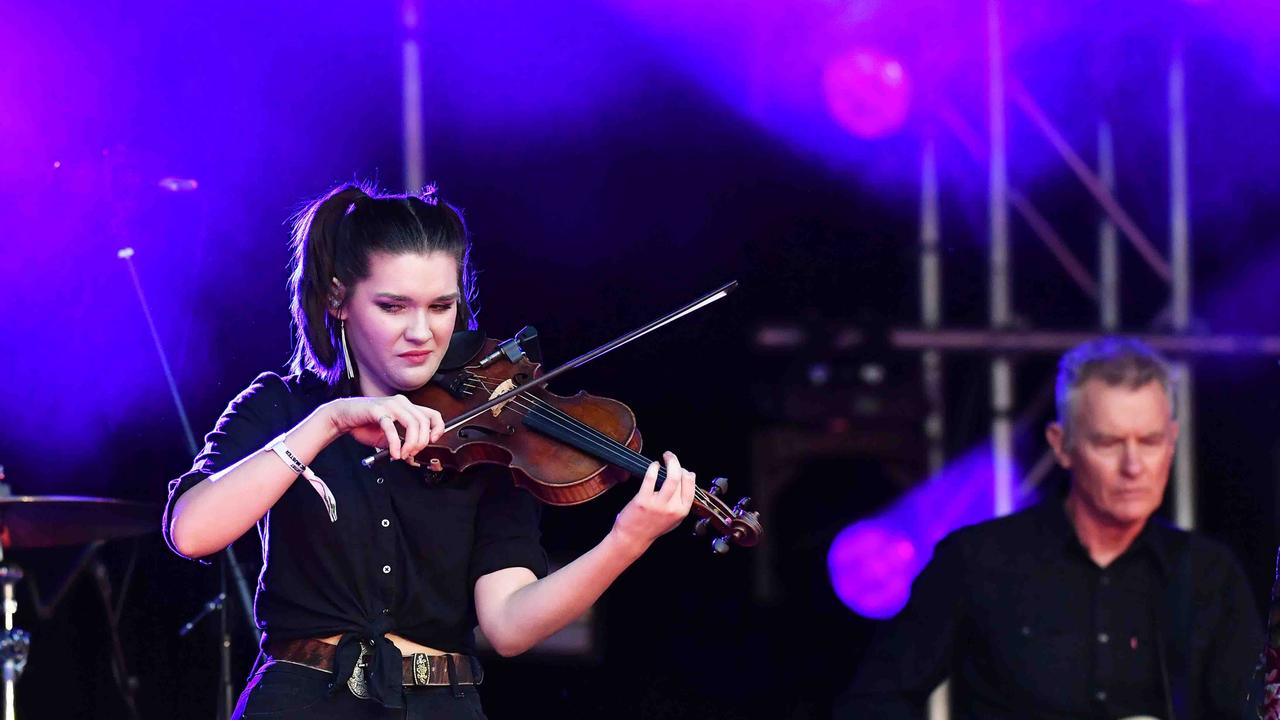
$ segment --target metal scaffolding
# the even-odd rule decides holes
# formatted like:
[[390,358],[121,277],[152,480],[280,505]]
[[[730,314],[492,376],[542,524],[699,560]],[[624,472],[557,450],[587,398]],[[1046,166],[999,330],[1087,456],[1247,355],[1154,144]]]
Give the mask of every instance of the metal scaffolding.
[[[1181,426],[1171,485],[1175,524],[1188,530],[1196,524],[1194,376],[1187,355],[1228,354],[1280,356],[1280,338],[1192,333],[1189,200],[1184,70],[1181,45],[1175,45],[1169,64],[1167,102],[1169,150],[1169,257],[1168,261],[1114,197],[1115,175],[1111,126],[1103,120],[1098,126],[1098,158],[1096,171],[1086,164],[1023,86],[1005,72],[999,0],[987,0],[988,102],[988,139],[986,151],[958,114],[944,109],[939,116],[976,160],[985,156],[988,165],[989,313],[987,329],[943,329],[942,324],[942,278],[936,145],[932,137],[925,140],[921,156],[920,243],[921,328],[893,330],[890,340],[893,347],[920,351],[927,409],[924,424],[931,473],[941,469],[945,453],[943,357],[950,352],[976,352],[990,355],[992,461],[996,516],[1011,512],[1017,495],[1030,492],[1053,465],[1052,454],[1046,449],[1019,488],[1013,486],[1014,370],[1009,357],[1015,353],[1059,353],[1098,334],[1116,332],[1121,328],[1119,237],[1127,239],[1151,271],[1170,285],[1169,305],[1160,319],[1167,319],[1170,331],[1141,333],[1139,337],[1160,350],[1178,354],[1173,364],[1176,415]],[[1011,101],[1050,144],[1097,202],[1103,214],[1099,223],[1097,280],[1080,262],[1026,196],[1010,185],[1007,173],[1006,100]],[[1009,210],[1016,211],[1085,295],[1098,303],[1098,329],[1095,333],[1013,329]],[[947,720],[950,714],[946,683],[932,695],[928,709],[932,720]]]

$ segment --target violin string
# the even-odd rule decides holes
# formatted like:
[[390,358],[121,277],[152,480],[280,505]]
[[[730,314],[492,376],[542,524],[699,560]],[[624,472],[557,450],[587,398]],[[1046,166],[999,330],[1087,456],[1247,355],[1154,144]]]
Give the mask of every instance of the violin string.
[[[596,447],[610,450],[615,457],[623,457],[638,465],[648,466],[651,461],[596,429],[581,422],[535,396],[519,396],[510,402],[525,410],[526,413],[540,411],[540,416],[553,422],[562,428],[568,429],[580,438],[593,443]],[[481,381],[480,386],[487,391],[493,391]],[[529,402],[525,402],[526,397]]]
[[[646,466],[651,462],[647,458],[599,431],[535,396],[529,397],[530,403],[523,402],[522,396],[515,398],[509,403],[526,414],[541,411],[541,417],[576,435],[585,442],[598,448],[602,454],[610,455],[614,457],[623,456],[631,459],[638,465]],[[700,501],[700,505],[710,512],[727,527],[732,525],[735,516],[720,499],[704,490],[695,483],[694,488],[695,497]],[[494,391],[480,378],[472,382],[489,392]]]
[[[633,450],[535,396],[529,398],[532,403],[522,401],[526,396],[519,396],[508,403],[526,415],[535,412],[540,412],[540,416],[573,434],[605,456],[601,458],[626,468],[625,464],[619,460],[631,460],[633,464],[647,466],[651,461]],[[694,482],[694,494],[700,505],[716,516],[725,525],[732,525],[733,515],[720,499],[704,490]],[[469,395],[474,385],[478,385],[487,392],[494,392],[484,381],[495,379],[472,374],[470,379],[464,381],[464,386]],[[660,468],[665,479],[665,468]]]
[[[523,411],[526,415],[535,413],[559,427],[571,433],[592,448],[608,455],[606,459],[626,467],[623,461],[630,460],[634,462],[636,458],[626,456],[621,450],[623,446],[614,443],[612,439],[600,433],[598,438],[584,431],[586,426],[577,428],[561,419],[551,415],[542,408],[523,401],[523,397],[518,397],[507,403]],[[487,392],[492,390],[480,384]],[[612,442],[601,442],[605,438]]]
[[[595,429],[580,422],[537,398],[529,398],[533,403],[526,402],[522,395],[507,403],[522,411],[526,415],[536,413],[544,419],[575,436],[591,448],[608,456],[603,458],[627,468],[625,461],[630,460],[634,466],[642,466],[647,467],[650,461]],[[493,391],[481,381],[480,386],[488,392]]]
[[[538,412],[542,418],[575,435],[584,442],[598,450],[605,460],[627,467],[618,461],[619,457],[630,459],[638,466],[647,466],[651,461],[596,429],[582,422],[535,396],[529,398],[531,403],[522,401],[523,395],[508,402],[525,415]],[[694,488],[695,498],[699,500],[699,505],[714,515],[726,528],[732,525],[735,516],[720,499],[704,490],[695,483]],[[494,391],[480,379],[474,382],[487,392]],[[664,476],[666,468],[660,468]]]
[[[543,411],[543,417],[574,433],[589,445],[599,449],[606,460],[608,456],[628,458],[634,462],[637,470],[641,467],[647,467],[651,461],[610,437],[570,416],[551,405],[537,398],[530,398],[535,405],[534,409]],[[732,523],[730,512],[717,506],[721,505],[695,483],[694,492],[701,505],[726,524]],[[666,468],[659,466],[664,480],[666,476]],[[563,415],[563,420],[557,419],[554,415]],[[525,403],[520,403],[521,409],[526,409]],[[537,408],[535,404],[542,404],[544,408]]]
[[[631,461],[634,469],[646,468],[652,461],[598,430],[580,421],[537,397],[530,397],[528,405],[522,402],[519,406],[529,412],[539,412],[541,417],[571,432],[588,445],[608,454],[612,458]],[[665,482],[665,468],[660,467]]]
[[[545,413],[542,417],[559,421],[560,427],[577,428],[582,431],[577,433],[581,437],[586,436],[594,439],[598,445],[604,445],[615,449],[617,453],[624,455],[638,465],[648,466],[652,461],[618,441],[595,428],[582,422],[536,396],[520,396],[512,401],[517,402],[522,398],[527,397],[535,407],[543,409]],[[483,383],[483,376],[472,376],[482,378],[480,384],[488,393],[494,390]],[[523,408],[525,403],[520,403]]]
[[[586,425],[539,399],[532,398],[546,408],[564,416],[569,422],[561,421],[540,408],[521,401],[516,398],[509,402],[519,414],[526,415],[539,412],[541,417],[577,436],[586,444],[593,447],[602,459],[626,468],[625,464],[621,461],[629,458],[646,467],[650,461],[609,437]],[[733,524],[733,516],[718,498],[709,494],[695,483],[694,494],[700,506],[712,514],[727,527]],[[598,434],[600,438],[594,438],[577,428],[588,430],[594,434]],[[665,468],[660,467],[661,472],[665,479]],[[490,389],[481,384],[488,391]]]

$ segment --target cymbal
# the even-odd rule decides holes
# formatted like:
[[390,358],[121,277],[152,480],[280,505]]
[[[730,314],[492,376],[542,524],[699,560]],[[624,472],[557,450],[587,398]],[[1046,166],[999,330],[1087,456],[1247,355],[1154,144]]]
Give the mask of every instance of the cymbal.
[[84,544],[94,541],[133,536],[160,530],[161,510],[157,505],[109,498],[70,496],[0,496],[0,538],[5,548],[37,548]]

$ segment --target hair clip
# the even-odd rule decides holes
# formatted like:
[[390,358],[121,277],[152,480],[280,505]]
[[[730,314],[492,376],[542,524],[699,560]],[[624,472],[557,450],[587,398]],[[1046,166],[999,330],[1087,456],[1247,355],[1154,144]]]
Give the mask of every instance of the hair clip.
[[435,183],[429,183],[423,187],[419,194],[420,199],[433,206],[437,205],[439,199],[437,194],[439,189]]

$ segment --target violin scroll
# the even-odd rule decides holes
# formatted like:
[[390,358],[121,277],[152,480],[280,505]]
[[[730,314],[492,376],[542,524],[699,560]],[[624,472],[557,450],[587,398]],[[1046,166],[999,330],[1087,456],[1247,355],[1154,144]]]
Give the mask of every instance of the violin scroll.
[[695,489],[694,510],[701,518],[694,524],[694,534],[705,535],[714,528],[718,534],[711,543],[713,552],[718,555],[726,554],[734,544],[747,547],[757,544],[763,531],[758,512],[748,510],[751,498],[743,497],[731,508],[721,498],[727,491],[728,480],[722,477],[717,477],[711,481],[709,488],[704,491],[700,488]]

